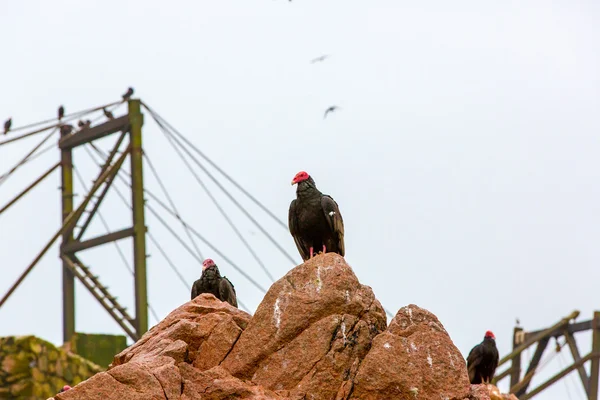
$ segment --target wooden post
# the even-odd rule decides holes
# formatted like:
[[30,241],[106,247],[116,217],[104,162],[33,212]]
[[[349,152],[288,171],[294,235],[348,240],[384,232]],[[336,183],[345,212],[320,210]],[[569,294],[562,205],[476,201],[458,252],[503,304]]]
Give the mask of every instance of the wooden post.
[[[62,281],[63,295],[63,339],[64,343],[69,342],[75,333],[75,276],[69,268],[67,264],[63,261]],[[71,148],[61,149],[61,178],[62,220],[64,225],[65,220],[73,210],[73,173],[72,152]],[[62,236],[62,246],[66,245],[73,240],[73,235],[72,230],[66,230]]]
[[134,247],[134,268],[135,290],[136,328],[138,336],[141,337],[148,329],[147,281],[146,262],[146,252],[145,237],[146,233],[145,216],[144,210],[145,206],[143,180],[143,165],[142,134],[143,116],[141,112],[140,101],[131,99],[129,103],[130,136],[131,150],[132,202],[133,211]]
[[600,351],[600,312],[596,311],[593,318],[592,323],[592,353],[596,354],[596,357],[592,358],[591,363],[589,385],[589,400],[598,400],[599,381],[600,367],[600,359],[597,355]]
[[[521,367],[521,352],[518,352],[513,356],[511,365],[510,382],[510,388],[514,387],[520,381]],[[513,352],[520,344],[519,338],[523,335],[519,334],[524,330],[520,327],[515,327],[513,334]]]

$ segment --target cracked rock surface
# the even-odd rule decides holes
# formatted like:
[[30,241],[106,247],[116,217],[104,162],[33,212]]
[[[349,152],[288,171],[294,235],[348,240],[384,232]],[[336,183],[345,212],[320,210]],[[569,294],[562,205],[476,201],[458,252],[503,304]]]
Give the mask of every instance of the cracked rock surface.
[[320,255],[296,267],[272,285],[253,316],[216,299],[213,295],[203,294],[179,307],[149,331],[136,343],[117,355],[108,371],[99,373],[68,391],[55,395],[54,400],[85,399],[128,400],[132,399],[189,400],[261,399],[268,400],[433,399],[466,400],[488,399],[469,386],[465,361],[440,322],[433,314],[414,305],[402,307],[388,326],[383,308],[369,287],[361,284],[350,267],[340,255],[329,253]]

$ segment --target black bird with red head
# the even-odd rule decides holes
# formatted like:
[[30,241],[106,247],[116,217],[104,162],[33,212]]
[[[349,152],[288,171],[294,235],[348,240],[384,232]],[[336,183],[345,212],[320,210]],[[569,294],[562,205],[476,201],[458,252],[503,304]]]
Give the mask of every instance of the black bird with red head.
[[208,293],[212,294],[219,300],[228,302],[228,303],[237,308],[238,307],[236,293],[233,285],[225,276],[221,276],[219,269],[212,259],[206,259],[203,263],[202,274],[200,278],[194,282],[191,292],[191,298],[192,300],[202,293]]
[[491,331],[487,331],[482,342],[474,347],[471,350],[467,358],[467,365],[470,383],[472,384],[491,383],[493,377],[499,361],[499,353],[496,346],[495,340],[495,336]]
[[312,258],[315,253],[324,252],[332,252],[345,256],[343,219],[337,204],[331,196],[321,193],[317,188],[314,180],[306,171],[300,171],[292,181],[292,185],[297,185],[296,198],[290,203],[288,224],[290,232],[301,256],[304,261]]

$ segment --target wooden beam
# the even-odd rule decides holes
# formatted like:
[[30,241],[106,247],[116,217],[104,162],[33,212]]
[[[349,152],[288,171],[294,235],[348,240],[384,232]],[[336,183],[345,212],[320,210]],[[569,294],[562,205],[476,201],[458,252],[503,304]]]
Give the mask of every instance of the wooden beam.
[[523,379],[515,385],[511,387],[509,392],[514,394],[519,397],[526,392],[528,387],[540,361],[543,354],[547,346],[550,339],[551,338],[547,337],[539,341],[526,373]]
[[[108,177],[104,188],[101,193],[98,197],[92,209],[88,215],[86,220],[82,226],[75,240],[80,241],[83,235],[87,229],[97,211],[111,186],[119,171],[117,169],[115,173]],[[106,161],[102,167],[103,169],[110,165],[127,133],[123,132],[117,142]]]
[[533,335],[527,339],[520,345],[509,354],[500,360],[498,366],[499,366],[512,359],[515,355],[520,353],[528,347],[544,338],[552,336],[552,333],[558,329],[562,329],[564,326],[568,325],[570,320],[577,318],[580,312],[576,310],[567,316],[551,327],[545,330],[540,331],[535,335]]
[[493,384],[497,386],[497,382],[498,382],[510,374],[514,370],[512,369],[514,368],[510,367],[498,374],[496,374],[492,381]]
[[[572,354],[575,363],[582,359],[581,358],[577,345],[573,336],[569,332],[565,332],[564,336]],[[580,365],[577,369],[585,391],[589,396],[589,379],[586,371],[583,365]]]
[[518,399],[523,400],[527,400],[538,394],[545,389],[553,384],[557,381],[571,372],[589,360],[598,360],[600,357],[600,353],[590,353],[581,359],[577,362],[566,368],[530,392],[523,395]]
[[[567,331],[572,334],[582,331],[592,330],[592,319],[587,321],[581,321],[583,322],[568,324]],[[560,328],[555,330],[556,331],[551,332],[549,336],[558,337],[562,336],[565,332],[564,328]],[[538,334],[545,330],[540,330],[536,331],[533,331],[525,333],[525,340],[527,340],[531,337]]]
[[93,141],[119,131],[125,131],[129,129],[129,118],[128,114],[93,127],[83,129],[65,137],[59,141],[59,145],[60,149],[73,148]]
[[119,231],[96,237],[82,242],[80,241],[73,241],[69,242],[62,247],[62,253],[67,254],[73,254],[73,253],[91,248],[132,236],[134,232],[132,228],[127,228]]
[[[599,383],[600,367],[600,358],[598,357],[592,359],[590,370],[589,398],[591,400],[598,400]],[[600,312],[596,311],[594,314],[592,326],[592,353],[600,353]]]
[[[512,359],[510,371],[510,387],[514,386],[520,381],[521,369],[521,353],[516,353]],[[521,344],[520,337],[522,336],[523,328],[519,327],[515,327],[513,333],[513,351]]]

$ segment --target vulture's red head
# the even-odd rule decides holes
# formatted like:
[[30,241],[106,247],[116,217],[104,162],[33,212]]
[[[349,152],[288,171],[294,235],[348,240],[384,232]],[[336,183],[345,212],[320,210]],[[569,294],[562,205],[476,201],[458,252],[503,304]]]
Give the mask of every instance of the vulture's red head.
[[492,331],[486,331],[485,336],[485,338],[490,338],[495,340],[495,336]]
[[203,262],[203,271],[208,268],[212,267],[216,265],[212,259],[205,259]]
[[308,173],[304,171],[302,171],[297,173],[292,181],[292,185],[308,180],[310,177]]
[[71,389],[72,388],[68,385],[65,385],[60,391],[61,393]]

